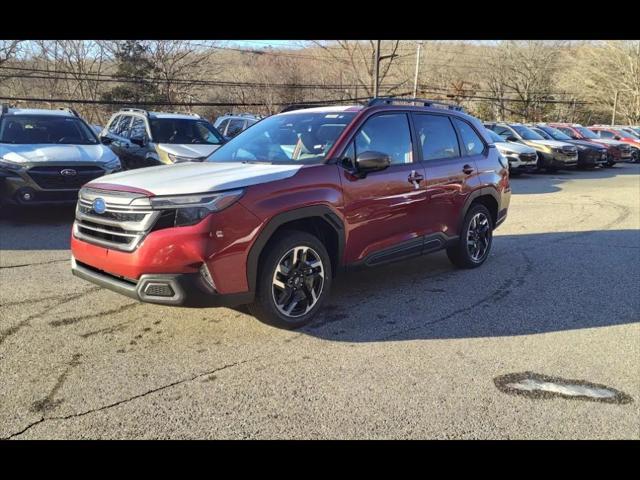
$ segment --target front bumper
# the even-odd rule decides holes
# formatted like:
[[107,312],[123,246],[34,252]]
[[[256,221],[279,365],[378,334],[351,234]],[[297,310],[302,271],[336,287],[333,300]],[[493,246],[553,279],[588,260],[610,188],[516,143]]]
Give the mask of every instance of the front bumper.
[[581,166],[590,166],[592,167],[606,164],[608,161],[608,156],[605,150],[604,152],[597,150],[579,150],[578,165]]
[[521,157],[523,156],[512,154],[514,155],[504,155],[508,161],[510,171],[529,171],[535,169],[537,162],[537,157],[535,157],[528,159]]
[[253,299],[253,294],[246,292],[235,294],[220,294],[210,287],[200,274],[196,273],[166,274],[144,274],[138,280],[134,280],[116,276],[79,262],[73,256],[71,262],[73,275],[110,290],[142,302],[176,306],[193,307],[230,307],[250,303]]
[[[71,182],[62,181],[54,174],[45,174],[52,179],[43,178],[42,172],[37,182],[32,176],[30,167],[14,172],[0,171],[0,203],[4,203],[16,205],[72,205],[77,203],[80,186]],[[106,174],[115,173],[120,170],[106,170],[93,164],[74,166],[79,168],[92,167],[96,174],[86,177],[78,176],[79,183],[92,180]],[[34,172],[38,168],[56,168],[62,171],[66,165],[35,166]],[[50,181],[55,181],[55,185],[48,185]],[[38,181],[48,183],[39,184]]]

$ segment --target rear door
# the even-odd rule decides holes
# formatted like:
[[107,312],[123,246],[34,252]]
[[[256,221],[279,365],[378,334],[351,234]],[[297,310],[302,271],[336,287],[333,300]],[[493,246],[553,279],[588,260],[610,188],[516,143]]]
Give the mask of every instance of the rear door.
[[421,158],[425,168],[426,176],[427,204],[427,224],[426,228],[428,233],[440,233],[450,238],[457,235],[459,214],[471,189],[469,181],[472,176],[478,174],[473,154],[466,157],[460,146],[457,133],[450,116],[445,114],[425,113],[413,113],[414,122]]
[[[341,178],[344,197],[344,214],[346,219],[348,240],[345,255],[347,263],[359,262],[366,259],[366,263],[374,264],[420,254],[425,230],[425,207],[426,193],[424,185],[424,168],[416,159],[416,151],[408,114],[401,112],[383,112],[368,118],[355,135],[343,156]],[[391,165],[385,170],[369,173],[363,178],[354,174],[355,157],[366,151],[374,151],[384,153],[390,157]]]

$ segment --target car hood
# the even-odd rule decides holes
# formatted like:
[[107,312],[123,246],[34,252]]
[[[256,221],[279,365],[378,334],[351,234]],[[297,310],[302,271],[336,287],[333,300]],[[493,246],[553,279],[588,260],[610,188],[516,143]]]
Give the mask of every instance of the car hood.
[[220,147],[222,145],[198,144],[167,144],[159,143],[158,147],[170,154],[183,157],[194,158],[198,158],[207,157]]
[[577,146],[581,146],[588,147],[594,149],[601,150],[605,150],[607,149],[603,146],[594,144],[594,143],[584,140],[573,139],[571,140],[567,140],[566,142]]
[[118,157],[108,148],[102,145],[65,145],[43,144],[28,144],[24,145],[12,144],[0,144],[0,157],[12,162],[21,163],[62,163],[66,164],[81,163],[101,163],[108,162]]
[[598,138],[596,139],[590,139],[591,141],[606,145],[618,147],[625,144],[624,142],[619,141],[611,139]]
[[536,145],[550,147],[561,148],[567,146],[571,146],[571,144],[565,142],[554,140],[549,140],[543,139],[545,140],[523,140],[529,145]]
[[495,144],[499,151],[512,151],[520,154],[523,153],[536,153],[535,149],[523,144],[512,142],[496,142]]
[[126,171],[101,177],[87,184],[88,187],[105,188],[115,190],[128,190],[132,189],[149,191],[155,195],[176,195],[219,191],[244,187],[288,178],[296,174],[302,166],[296,165],[281,165],[234,163],[222,163],[208,162],[198,163],[187,162],[171,165],[164,165]]

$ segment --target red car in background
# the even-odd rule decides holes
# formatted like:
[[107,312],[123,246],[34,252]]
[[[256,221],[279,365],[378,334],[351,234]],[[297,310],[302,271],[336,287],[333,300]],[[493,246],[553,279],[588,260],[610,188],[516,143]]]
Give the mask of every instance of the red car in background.
[[640,139],[629,132],[614,126],[598,125],[594,125],[588,128],[601,138],[615,140],[629,144],[632,148],[632,156],[634,161],[636,162],[640,160]]
[[607,165],[612,167],[615,163],[627,161],[632,159],[632,147],[626,143],[618,140],[604,138],[599,136],[591,130],[579,124],[571,123],[549,123],[548,125],[557,129],[574,139],[589,141],[607,147],[609,159]]

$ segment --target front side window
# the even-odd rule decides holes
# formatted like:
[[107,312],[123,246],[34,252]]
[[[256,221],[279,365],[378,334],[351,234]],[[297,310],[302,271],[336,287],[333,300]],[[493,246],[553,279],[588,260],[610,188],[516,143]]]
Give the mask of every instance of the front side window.
[[452,118],[459,131],[461,136],[463,152],[466,155],[479,155],[483,153],[485,148],[484,143],[472,127],[466,122],[456,118]]
[[93,145],[99,143],[95,134],[83,121],[76,117],[37,115],[11,115],[0,118],[0,143],[19,144],[56,144]]
[[422,155],[424,161],[460,157],[460,152],[457,137],[452,124],[448,117],[442,115],[416,114],[414,117],[414,122],[419,142],[422,147]]
[[600,137],[605,138],[613,138],[614,136],[615,135],[611,132],[603,130],[599,130],[601,131],[597,131],[597,135],[598,133]]
[[224,135],[226,135],[225,130],[229,122],[229,119],[224,119],[218,126],[217,128],[219,132],[220,132]]
[[511,136],[514,136],[514,134],[509,128],[501,126],[496,126],[494,127],[494,131],[505,140]]
[[159,118],[149,120],[153,141],[156,143],[171,144],[202,144],[217,145],[223,143],[223,140],[219,133],[206,121],[194,119],[170,118]]
[[133,117],[130,129],[130,138],[143,138],[147,136],[147,133],[145,123],[143,119],[139,117]]
[[546,131],[539,128],[532,128],[531,130],[539,135],[543,138],[549,140],[553,140],[553,138],[550,133],[549,133]]
[[334,144],[344,129],[355,117],[356,112],[303,112],[274,115],[263,120],[243,132],[218,149],[209,157],[209,161],[218,162],[249,162],[279,164],[316,164],[323,163],[326,155]]
[[229,137],[233,137],[240,133],[243,130],[244,126],[244,120],[235,119],[231,120],[230,120],[226,135]]
[[389,156],[391,165],[413,163],[412,147],[410,129],[408,119],[406,114],[382,114],[369,119],[358,132],[355,138],[355,145],[356,155],[369,151],[379,152]]
[[122,117],[121,115],[116,115],[112,120],[109,125],[108,130],[111,133],[116,134],[118,124]]

